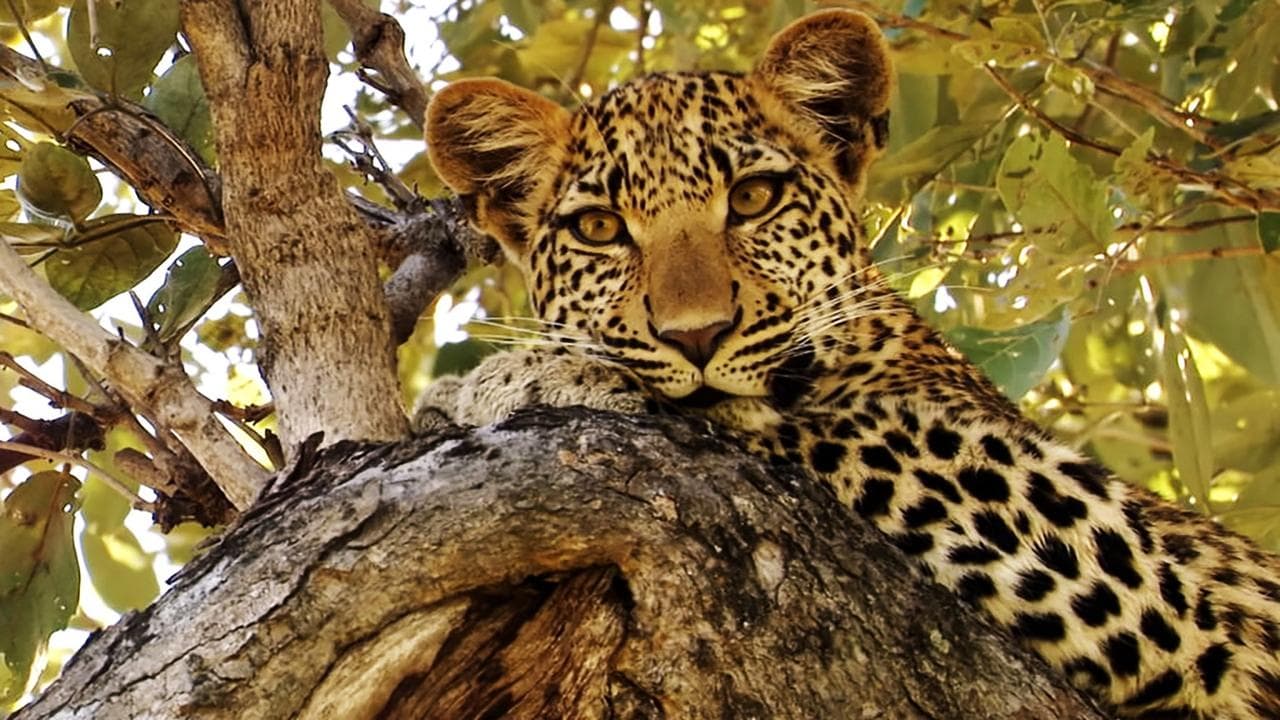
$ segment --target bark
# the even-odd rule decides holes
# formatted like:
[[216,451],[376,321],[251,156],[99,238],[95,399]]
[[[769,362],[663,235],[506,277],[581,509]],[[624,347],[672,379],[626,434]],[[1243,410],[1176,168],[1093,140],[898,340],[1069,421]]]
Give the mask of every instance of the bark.
[[279,413],[281,440],[287,454],[311,433],[324,431],[328,442],[344,439],[388,440],[403,436],[408,424],[397,402],[398,390],[387,306],[379,290],[374,236],[347,202],[321,157],[320,103],[329,69],[323,51],[319,0],[274,0],[270,2],[238,2],[234,0],[183,0],[182,26],[194,49],[214,121],[227,235],[265,339],[260,365]]
[[49,691],[15,718],[298,718],[637,717],[1102,718],[1036,659],[941,589],[915,576],[898,553],[821,486],[790,470],[768,467],[713,436],[706,423],[670,418],[628,418],[578,409],[529,411],[497,426],[384,445],[345,444],[308,456],[205,555],[187,568],[158,603],[92,638]]

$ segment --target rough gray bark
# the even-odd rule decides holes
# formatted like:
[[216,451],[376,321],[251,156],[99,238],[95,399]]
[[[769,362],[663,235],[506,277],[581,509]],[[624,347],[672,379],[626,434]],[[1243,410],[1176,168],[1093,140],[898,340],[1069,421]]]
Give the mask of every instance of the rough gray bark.
[[704,423],[668,418],[632,418],[567,409],[532,411],[494,427],[379,446],[339,446],[325,451],[309,472],[292,472],[152,607],[95,636],[67,668],[59,681],[16,718],[302,718],[631,717],[1102,718],[1035,659],[940,588],[916,577],[898,553],[822,488],[789,470],[772,469],[715,438]]

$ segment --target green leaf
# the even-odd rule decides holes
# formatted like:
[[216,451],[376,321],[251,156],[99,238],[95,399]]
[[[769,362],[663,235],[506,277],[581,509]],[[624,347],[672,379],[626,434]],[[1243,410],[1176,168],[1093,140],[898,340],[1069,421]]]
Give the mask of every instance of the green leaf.
[[153,567],[153,558],[143,550],[136,536],[124,526],[111,527],[96,523],[88,523],[80,536],[80,542],[89,576],[95,590],[108,606],[121,613],[146,607],[159,595],[159,586]]
[[[1211,342],[1266,384],[1280,385],[1280,256],[1267,256],[1219,258],[1194,263],[1189,275],[1182,284],[1188,297],[1190,312],[1186,321],[1188,331],[1198,338]],[[1182,248],[1188,250],[1203,248],[1256,246],[1255,230],[1247,225],[1232,225],[1213,233],[1204,233],[1203,237],[1188,238]]]
[[463,375],[473,368],[486,356],[495,352],[497,348],[489,343],[472,339],[468,339],[460,342],[445,344],[439,348],[435,356],[432,372],[432,378],[448,375]]
[[59,0],[15,0],[12,4],[8,2],[0,2],[0,25],[7,26],[14,26],[18,24],[12,10],[16,8],[19,16],[24,24],[28,25],[55,12],[60,6]]
[[1115,179],[1122,189],[1135,199],[1149,206],[1155,205],[1160,199],[1171,197],[1177,186],[1176,179],[1156,168],[1147,158],[1153,144],[1155,131],[1154,127],[1149,127],[1145,132],[1124,149],[1114,164]]
[[75,222],[81,221],[97,208],[103,198],[101,185],[85,158],[52,143],[37,143],[26,150],[18,176],[17,190],[19,199],[28,210],[39,216],[69,219]]
[[216,528],[205,527],[195,522],[184,522],[175,527],[163,536],[166,547],[165,551],[170,561],[180,565],[185,564],[193,560],[200,550],[208,546],[204,544],[217,532]]
[[14,702],[23,694],[35,657],[40,654],[52,633],[65,627],[78,606],[79,572],[72,531],[76,492],[80,483],[73,477],[62,472],[48,471],[33,475],[11,492],[5,500],[0,518],[0,627],[0,653],[5,671],[0,673],[0,706]]
[[1045,45],[1041,33],[1028,21],[1018,18],[993,18],[991,32],[985,37],[955,43],[952,48],[954,53],[971,64],[980,65],[991,63],[1003,68],[1018,68],[1040,57],[1043,53]]
[[184,252],[170,265],[163,284],[152,297],[147,305],[148,314],[156,326],[157,339],[163,344],[176,339],[175,334],[187,328],[206,312],[218,298],[222,268],[203,246],[196,246]]
[[1052,254],[1072,255],[1081,252],[1101,252],[1110,241],[1113,222],[1107,206],[1105,184],[1096,181],[1092,171],[1073,157],[1062,138],[1056,135],[1043,136],[1032,133],[1015,139],[1008,147],[999,168],[996,183],[1001,199],[1027,229],[1054,229],[1036,242],[1037,249]]
[[89,2],[85,0],[76,0],[69,15],[66,40],[71,57],[85,82],[100,90],[133,99],[140,97],[142,90],[151,82],[153,70],[166,51],[174,45],[179,27],[178,3],[171,0],[119,0],[115,2],[95,2],[93,8],[96,14],[97,46],[93,45]]
[[[77,113],[69,107],[76,100],[92,99],[93,95],[87,92],[79,78],[73,74],[54,69],[44,75],[33,75],[24,73],[21,77],[0,73],[0,108],[6,116],[11,117],[21,126],[51,135],[63,132],[77,119]],[[11,148],[6,148],[6,161],[15,151]],[[6,164],[5,175],[10,172]]]
[[932,179],[942,167],[954,161],[956,157],[970,149],[991,128],[989,123],[961,123],[941,125],[932,128],[918,138],[872,166],[868,181],[870,199],[892,205],[898,204],[917,191],[924,181]]
[[501,5],[503,12],[509,22],[527,35],[533,34],[538,28],[544,17],[544,3],[527,0],[502,0]]
[[160,119],[166,126],[189,144],[207,162],[213,164],[215,156],[213,137],[213,128],[208,104],[193,55],[187,55],[180,59],[155,82],[142,104]]
[[1003,331],[991,331],[970,327],[957,327],[947,333],[948,340],[972,362],[1011,399],[1016,400],[1041,381],[1061,351],[1069,335],[1070,319],[1063,305],[1041,320],[1015,329]]
[[1257,229],[1259,241],[1265,252],[1271,253],[1280,248],[1280,212],[1263,212],[1257,216]]
[[11,220],[21,212],[22,206],[16,194],[13,190],[4,189],[0,191],[0,219],[7,221]]
[[[582,60],[583,50],[582,42],[592,31],[596,20],[590,18],[570,19],[562,18],[541,23],[536,31],[523,42],[516,55],[522,67],[534,78],[549,78],[563,81],[573,77]],[[615,30],[606,23],[599,28],[588,64],[585,80],[602,79],[608,76],[607,70],[613,63],[626,57],[634,45],[634,37]]]
[[1058,62],[1052,62],[1046,67],[1045,78],[1047,82],[1081,101],[1090,101],[1095,93],[1095,86],[1090,76],[1084,72],[1071,66]]
[[160,265],[176,246],[178,234],[163,222],[138,223],[140,216],[124,214],[105,216],[88,221],[71,239],[71,244],[82,243],[72,248],[55,252],[45,263],[46,278],[57,291],[82,310],[92,309],[114,296],[131,289]]
[[1213,455],[1220,465],[1245,472],[1260,472],[1280,463],[1280,414],[1275,411],[1280,405],[1280,389],[1268,388],[1249,393],[1220,404],[1211,410]]
[[1180,478],[1202,512],[1211,512],[1208,503],[1209,491],[1214,469],[1214,456],[1211,441],[1210,416],[1204,393],[1203,383],[1193,357],[1180,330],[1167,328],[1164,335],[1162,383],[1169,415],[1169,437],[1173,450],[1174,464]]

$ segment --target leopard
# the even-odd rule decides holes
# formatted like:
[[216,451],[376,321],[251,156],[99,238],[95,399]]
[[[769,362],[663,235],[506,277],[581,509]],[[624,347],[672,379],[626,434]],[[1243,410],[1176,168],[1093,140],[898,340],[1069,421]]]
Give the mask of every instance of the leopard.
[[960,596],[1121,718],[1280,718],[1280,560],[1209,519],[1128,483],[1035,424],[891,287],[872,257],[858,214],[869,166],[885,150],[894,80],[888,43],[873,19],[853,11],[833,8],[800,18],[774,35],[751,72],[660,72],[629,81],[570,110],[535,92],[492,78],[459,79],[434,94],[425,119],[425,139],[435,172],[459,196],[474,229],[495,239],[523,274],[545,345],[491,355],[468,376],[436,382],[422,399],[417,422],[491,423],[526,405],[544,403],[643,413],[666,407],[709,419],[756,454],[776,464],[798,465],[885,536],[926,575]]

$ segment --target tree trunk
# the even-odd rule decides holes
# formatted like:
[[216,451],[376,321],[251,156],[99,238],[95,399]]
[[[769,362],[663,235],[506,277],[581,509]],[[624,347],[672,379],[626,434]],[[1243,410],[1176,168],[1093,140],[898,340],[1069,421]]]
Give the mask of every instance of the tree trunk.
[[214,121],[227,236],[264,337],[258,360],[280,418],[281,444],[287,454],[313,432],[325,431],[327,440],[388,440],[403,436],[408,428],[400,404],[388,309],[380,290],[374,239],[322,162],[319,110],[329,68],[322,47],[320,1],[304,0],[240,3],[230,0],[182,0],[183,29],[193,46]]
[[697,420],[625,417],[572,409],[529,411],[496,426],[377,446],[338,445],[316,457],[306,454],[215,548],[187,567],[157,604],[96,635],[67,667],[61,679],[17,718],[469,718],[633,717],[1100,718],[1100,714],[1031,655],[939,587],[919,578],[894,549],[814,481],[740,453]]

